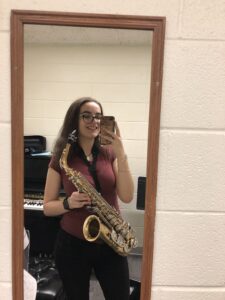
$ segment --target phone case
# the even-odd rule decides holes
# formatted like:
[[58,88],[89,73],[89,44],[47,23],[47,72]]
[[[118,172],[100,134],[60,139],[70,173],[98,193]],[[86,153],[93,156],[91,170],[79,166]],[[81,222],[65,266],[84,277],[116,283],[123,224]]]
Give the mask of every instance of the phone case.
[[[100,123],[101,132],[103,127],[104,128],[112,132],[116,131],[115,130],[115,118],[112,116],[103,116]],[[102,137],[100,137],[100,144],[103,145],[107,145],[111,143],[112,142],[110,142]]]

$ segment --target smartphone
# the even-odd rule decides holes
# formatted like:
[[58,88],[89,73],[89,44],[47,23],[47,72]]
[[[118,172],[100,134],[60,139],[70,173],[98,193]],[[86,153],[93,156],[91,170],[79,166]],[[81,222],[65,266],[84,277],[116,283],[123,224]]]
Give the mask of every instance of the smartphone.
[[[115,131],[115,117],[113,116],[104,116],[101,118],[100,125],[100,132],[101,132],[105,135],[107,135],[108,134],[101,130],[103,129],[104,129],[104,128],[114,133]],[[107,145],[111,143],[111,142],[107,140],[103,137],[100,136],[100,144],[103,145]]]

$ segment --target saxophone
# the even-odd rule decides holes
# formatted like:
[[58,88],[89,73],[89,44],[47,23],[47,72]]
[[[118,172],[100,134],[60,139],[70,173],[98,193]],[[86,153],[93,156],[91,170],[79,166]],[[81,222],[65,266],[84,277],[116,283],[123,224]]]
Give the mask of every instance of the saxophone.
[[69,151],[71,146],[76,140],[75,134],[75,130],[69,135],[67,143],[64,149],[60,158],[60,166],[65,172],[69,180],[74,184],[78,191],[88,194],[92,201],[91,207],[87,207],[92,210],[93,214],[87,217],[84,222],[83,227],[83,233],[86,240],[92,242],[98,239],[102,239],[106,243],[115,251],[122,256],[126,256],[133,248],[137,247],[137,240],[134,234],[134,231],[131,227],[129,223],[122,219],[122,218],[118,211],[107,202],[88,181],[81,173],[69,167],[67,163],[67,159]]

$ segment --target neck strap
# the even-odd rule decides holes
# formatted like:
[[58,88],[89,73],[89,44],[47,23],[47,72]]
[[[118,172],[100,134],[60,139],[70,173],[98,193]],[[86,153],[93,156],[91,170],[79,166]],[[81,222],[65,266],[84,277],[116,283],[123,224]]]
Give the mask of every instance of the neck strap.
[[101,190],[99,181],[97,175],[96,167],[96,163],[99,152],[99,150],[94,147],[92,149],[93,160],[92,162],[88,161],[86,156],[82,148],[81,151],[81,157],[84,162],[88,167],[89,171],[92,176],[95,183],[96,189],[100,194],[100,192]]

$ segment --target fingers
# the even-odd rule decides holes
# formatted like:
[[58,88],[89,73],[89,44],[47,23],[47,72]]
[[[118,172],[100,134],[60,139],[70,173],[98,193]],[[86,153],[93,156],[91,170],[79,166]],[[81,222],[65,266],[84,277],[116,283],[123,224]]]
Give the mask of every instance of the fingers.
[[102,132],[108,133],[106,134],[108,135],[115,139],[116,136],[121,137],[119,128],[117,122],[115,122],[115,133],[111,131],[106,128],[102,128]]
[[103,133],[100,134],[101,138],[102,138],[108,142],[109,144],[113,144],[112,143],[114,140],[115,139],[113,135],[109,134],[101,134]]
[[104,132],[103,130],[101,134],[100,134],[102,138],[106,140],[112,146],[115,153],[119,155],[122,150],[123,152],[123,149],[122,140],[120,136],[120,132],[117,123],[116,126],[116,132],[114,133],[110,131],[109,130],[104,128]]
[[100,135],[110,141],[114,140],[117,136],[118,135],[113,132],[105,128],[102,130],[102,133]]
[[115,124],[116,132],[117,136],[121,137],[120,131],[118,125],[116,121]]
[[71,209],[76,208],[80,208],[89,205],[91,205],[91,201],[90,197],[86,194],[85,193],[73,192],[69,198],[68,199],[69,205]]

